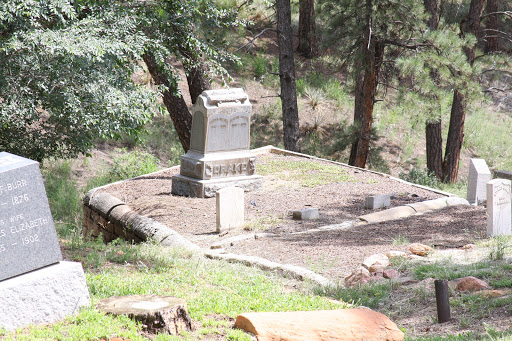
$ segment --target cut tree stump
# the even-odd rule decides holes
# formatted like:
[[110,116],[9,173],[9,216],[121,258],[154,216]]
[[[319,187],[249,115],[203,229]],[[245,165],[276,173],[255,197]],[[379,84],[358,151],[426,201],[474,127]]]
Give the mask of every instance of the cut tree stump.
[[126,315],[130,318],[142,323],[145,331],[153,333],[164,331],[172,335],[177,335],[182,331],[192,331],[192,325],[191,320],[186,307],[186,301],[176,297],[152,295],[134,295],[130,296],[117,296],[100,300],[96,307],[103,312],[114,315]]

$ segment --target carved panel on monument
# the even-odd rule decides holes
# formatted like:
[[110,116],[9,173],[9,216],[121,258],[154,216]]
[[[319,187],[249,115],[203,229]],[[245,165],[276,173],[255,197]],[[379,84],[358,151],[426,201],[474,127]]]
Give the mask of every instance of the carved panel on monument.
[[222,151],[231,150],[229,144],[229,118],[225,115],[219,114],[209,119],[209,122],[207,130],[207,145],[206,152],[215,152]]

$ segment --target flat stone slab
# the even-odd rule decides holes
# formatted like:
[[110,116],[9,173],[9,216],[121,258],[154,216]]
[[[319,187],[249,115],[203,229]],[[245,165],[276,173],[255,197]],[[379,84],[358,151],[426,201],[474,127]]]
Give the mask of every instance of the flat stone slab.
[[56,264],[18,276],[0,282],[0,328],[11,330],[33,324],[51,323],[62,319],[78,312],[80,308],[90,306],[90,299],[84,273],[80,263],[63,261]]
[[469,205],[469,202],[465,199],[458,197],[444,197],[446,198],[441,198],[410,204],[404,205],[414,209],[418,213],[422,213],[428,211],[436,210],[451,206],[462,205]]
[[403,218],[416,214],[416,211],[412,207],[406,206],[399,206],[382,211],[369,214],[358,217],[361,220],[365,221],[369,223],[377,223],[385,221]]
[[130,318],[142,323],[145,331],[154,332],[164,331],[172,335],[177,335],[184,331],[188,331],[192,330],[192,326],[191,319],[188,313],[185,300],[180,298],[160,295],[132,295],[128,296],[116,296],[100,300],[96,307],[100,310],[108,314],[117,315],[126,315]]
[[291,341],[360,340],[385,340],[392,341],[404,340],[404,333],[386,316],[367,308],[313,311],[275,312],[245,313],[238,316],[234,326],[257,335],[258,341]]

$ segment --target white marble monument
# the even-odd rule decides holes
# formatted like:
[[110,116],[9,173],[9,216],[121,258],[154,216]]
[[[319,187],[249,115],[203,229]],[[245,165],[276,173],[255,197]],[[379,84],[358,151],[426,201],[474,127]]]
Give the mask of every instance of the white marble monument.
[[5,152],[0,152],[0,328],[11,330],[33,324],[42,324],[51,323],[78,312],[81,307],[90,306],[90,298],[83,269],[80,263],[63,261],[59,244],[38,162]]
[[512,223],[511,212],[512,207],[511,206],[511,181],[503,179],[495,179],[487,182],[487,236],[490,237],[500,235],[511,235],[511,227]]
[[469,172],[468,179],[467,198],[468,202],[472,205],[478,205],[484,202],[487,198],[486,193],[486,183],[492,179],[491,173],[484,159],[474,159],[470,159]]
[[240,88],[212,90],[205,91],[201,94],[192,109],[193,120],[192,125],[190,150],[181,157],[181,167],[180,174],[172,177],[172,194],[193,197],[213,197],[220,188],[235,186],[242,188],[246,191],[254,190],[262,187],[262,177],[255,174],[255,156],[249,151],[251,105],[246,93]]

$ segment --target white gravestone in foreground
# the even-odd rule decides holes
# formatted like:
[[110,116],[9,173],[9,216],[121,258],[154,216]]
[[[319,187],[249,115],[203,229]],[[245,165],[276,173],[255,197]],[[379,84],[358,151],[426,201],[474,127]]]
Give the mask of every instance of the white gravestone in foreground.
[[216,194],[216,214],[217,232],[221,233],[232,228],[242,227],[244,223],[244,191],[242,188],[234,187],[227,187],[219,190]]
[[262,185],[262,177],[255,174],[255,156],[249,151],[250,141],[250,124],[251,106],[247,94],[240,88],[212,90],[205,91],[199,96],[196,103],[191,109],[193,118],[192,123],[190,150],[181,157],[181,163],[180,174],[172,177],[172,194],[193,197],[213,197],[220,188],[236,186],[248,191],[259,189]]
[[487,236],[490,237],[498,235],[511,235],[511,227],[512,223],[511,212],[511,181],[503,179],[495,179],[487,182]]
[[84,273],[80,263],[63,261],[38,162],[4,152],[0,152],[0,327],[9,330],[33,324],[51,323],[77,312],[81,307],[90,305],[90,301]]
[[468,202],[472,205],[478,205],[483,202],[487,198],[486,193],[486,183],[492,179],[491,173],[484,159],[474,159],[470,159],[469,172],[468,179],[467,198]]

